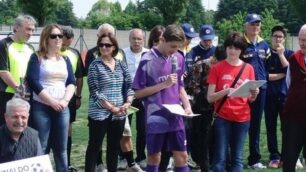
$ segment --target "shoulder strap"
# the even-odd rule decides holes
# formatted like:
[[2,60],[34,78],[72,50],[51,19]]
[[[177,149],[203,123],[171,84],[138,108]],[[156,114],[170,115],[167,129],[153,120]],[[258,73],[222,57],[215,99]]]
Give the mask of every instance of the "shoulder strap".
[[[244,62],[238,74],[233,82],[230,87],[231,88],[233,88],[236,84],[238,80],[243,72],[246,65],[246,63]],[[215,115],[217,115],[217,113],[218,113],[225,102],[228,96],[224,96],[215,112]]]

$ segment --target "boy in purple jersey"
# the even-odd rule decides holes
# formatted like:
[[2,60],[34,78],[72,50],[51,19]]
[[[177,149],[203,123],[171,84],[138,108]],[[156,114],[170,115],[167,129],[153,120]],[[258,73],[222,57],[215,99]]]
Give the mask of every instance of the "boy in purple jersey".
[[186,139],[183,119],[182,117],[171,113],[162,106],[164,104],[178,104],[182,103],[185,110],[186,114],[192,114],[192,112],[187,95],[184,89],[182,77],[185,71],[184,58],[177,50],[182,46],[185,39],[184,32],[179,26],[173,25],[169,25],[164,32],[159,45],[153,48],[143,56],[136,73],[134,80],[133,87],[137,98],[143,98],[145,106],[146,115],[147,147],[148,154],[147,171],[150,172],[158,172],[158,167],[162,150],[172,151],[175,159],[175,171],[180,172],[185,172],[189,171],[187,164],[188,156],[186,150]]

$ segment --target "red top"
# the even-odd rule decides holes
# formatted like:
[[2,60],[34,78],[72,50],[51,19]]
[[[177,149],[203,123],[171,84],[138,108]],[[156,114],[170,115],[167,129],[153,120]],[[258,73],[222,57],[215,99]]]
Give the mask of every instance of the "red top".
[[[234,81],[240,70],[243,65],[237,66],[233,66],[229,64],[225,59],[212,67],[208,79],[208,83],[212,85],[216,85],[216,89],[215,92],[218,92],[224,89],[229,88]],[[248,98],[234,97],[228,97],[218,113],[220,117],[230,121],[241,122],[245,122],[250,120],[250,108],[248,102]],[[245,68],[243,72],[237,82],[234,88],[236,88],[242,84],[246,80],[254,80],[255,76],[253,67],[249,64],[246,64]],[[221,102],[222,98],[215,103],[214,109],[216,110]]]

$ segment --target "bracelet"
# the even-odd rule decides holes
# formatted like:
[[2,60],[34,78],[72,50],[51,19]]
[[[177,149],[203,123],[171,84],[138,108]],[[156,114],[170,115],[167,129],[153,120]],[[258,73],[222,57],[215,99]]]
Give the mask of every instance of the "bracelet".
[[78,95],[74,96],[78,99],[81,99],[83,97],[81,96],[76,96]]

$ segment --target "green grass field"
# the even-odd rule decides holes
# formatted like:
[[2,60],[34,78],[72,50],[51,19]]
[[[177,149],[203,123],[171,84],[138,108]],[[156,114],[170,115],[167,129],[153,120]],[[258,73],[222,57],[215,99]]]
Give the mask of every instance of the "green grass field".
[[[86,79],[85,78],[84,83],[82,98],[82,105],[80,109],[78,110],[77,114],[77,118],[75,122],[73,124],[73,141],[71,157],[72,166],[76,167],[80,172],[84,171],[85,159],[85,155],[88,139],[87,115],[88,103],[88,91]],[[260,145],[262,156],[262,161],[266,166],[269,162],[269,157],[266,140],[266,132],[265,127],[264,120],[262,121],[261,140]],[[248,148],[248,137],[245,144],[244,155],[244,168],[246,172],[254,172],[257,170],[250,170],[245,167],[247,167],[246,162],[247,164]],[[279,169],[264,169],[266,170],[261,170],[259,171],[276,172],[280,172],[283,170]],[[135,129],[133,124],[135,124],[135,121],[132,122],[133,133],[135,133]],[[105,156],[105,145],[104,143],[103,147],[104,153],[103,151],[103,156]],[[278,138],[279,139],[280,139],[280,127],[279,129]],[[305,167],[304,169],[297,171],[306,171]],[[280,140],[279,141],[279,145],[281,143]],[[105,160],[105,157],[103,157],[103,160]],[[134,137],[133,140],[135,139]]]

